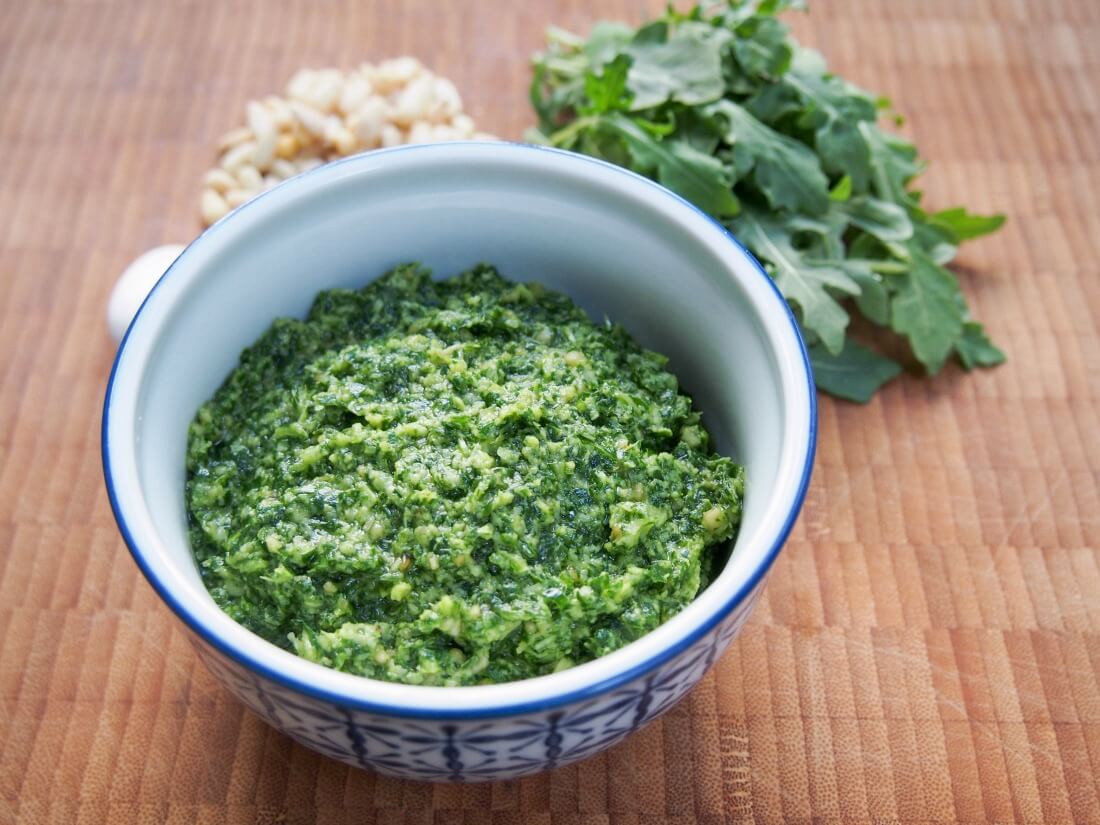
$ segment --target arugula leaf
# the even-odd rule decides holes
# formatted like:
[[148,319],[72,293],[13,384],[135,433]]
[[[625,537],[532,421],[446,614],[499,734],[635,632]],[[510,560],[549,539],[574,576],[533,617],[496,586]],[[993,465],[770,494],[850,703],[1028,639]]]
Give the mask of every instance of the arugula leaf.
[[783,81],[777,81],[762,86],[743,102],[744,107],[759,120],[774,128],[781,129],[781,121],[792,116],[800,116],[805,109],[801,96],[795,88]]
[[701,152],[687,142],[669,139],[659,140],[637,125],[636,121],[617,113],[602,117],[600,122],[603,128],[612,130],[622,138],[638,163],[648,170],[656,169],[657,180],[706,211],[719,216],[736,214],[741,206],[733,194],[727,170],[716,158]]
[[625,110],[630,108],[632,96],[627,87],[627,78],[630,67],[630,58],[624,55],[619,55],[605,65],[600,75],[590,72],[584,78],[584,90],[589,103],[580,110],[585,114],[602,113],[617,110]]
[[901,366],[894,361],[882,356],[859,344],[849,337],[845,339],[843,347],[839,353],[833,354],[820,345],[810,346],[808,350],[815,381],[819,388],[835,396],[860,403],[866,403],[882,385],[896,377],[901,371]]
[[731,222],[730,227],[736,236],[743,240],[757,256],[769,264],[772,276],[783,294],[800,308],[802,324],[818,336],[825,348],[832,353],[839,353],[843,345],[845,329],[849,321],[848,314],[832,294],[831,289],[851,295],[859,294],[859,286],[843,268],[827,262],[811,262],[793,245],[790,232],[777,217],[758,209],[746,206],[738,217]]
[[870,262],[849,258],[836,265],[842,266],[860,288],[860,293],[854,298],[858,308],[866,318],[876,324],[885,325],[889,323],[890,313],[889,295],[882,275],[874,271]]
[[[604,158],[655,178],[729,226],[761,261],[793,308],[823,367],[818,381],[823,391],[861,399],[893,374],[891,363],[845,337],[852,311],[905,337],[915,357],[934,375],[952,354],[966,367],[995,365],[1005,359],[969,311],[955,275],[943,267],[955,257],[959,243],[999,229],[1004,216],[971,214],[962,207],[927,211],[913,182],[925,167],[911,141],[881,129],[878,121],[900,123],[889,103],[829,73],[823,55],[796,42],[776,14],[803,5],[796,0],[721,0],[667,12],[633,30],[620,24],[598,24],[587,40],[556,29],[548,34],[548,51],[536,57],[530,97],[540,122],[531,139]],[[867,374],[860,384],[850,373],[857,368]]]
[[603,21],[595,24],[587,40],[583,42],[583,51],[592,70],[597,71],[620,55],[625,47],[629,44],[634,34],[634,30],[624,24],[613,22]]
[[722,100],[707,108],[706,112],[724,118],[726,124],[725,139],[732,147],[733,160],[740,177],[751,172],[756,185],[771,206],[816,215],[824,213],[829,208],[829,192],[828,181],[812,151],[806,145],[773,130],[758,120],[744,108],[729,100]]
[[713,19],[716,25],[722,25],[734,29],[754,16],[773,16],[791,9],[805,10],[805,0],[734,0],[734,2],[728,2],[725,10],[719,5]]
[[880,240],[887,242],[904,241],[912,237],[913,228],[908,215],[904,209],[894,203],[863,195],[850,198],[841,207],[851,224],[861,229]]
[[715,155],[722,142],[719,128],[712,118],[705,116],[700,108],[679,107],[674,113],[670,112],[668,116],[674,119],[676,126],[676,137],[685,140],[700,151],[710,155]]
[[955,349],[961,363],[965,369],[970,370],[976,366],[991,367],[1004,363],[1006,358],[1003,352],[991,343],[981,324],[973,321],[969,321],[963,324],[963,333],[956,343]]
[[934,226],[946,232],[955,243],[975,238],[994,232],[1001,228],[1005,220],[1005,216],[1001,214],[987,215],[979,215],[970,213],[963,207],[957,207],[938,212],[929,216],[929,222]]
[[934,262],[942,266],[953,260],[957,253],[957,246],[949,232],[941,227],[930,222],[928,216],[919,209],[910,209],[910,216],[913,227],[913,242],[927,253]]
[[891,304],[890,324],[894,330],[908,338],[914,354],[930,373],[938,372],[955,347],[963,329],[963,313],[956,298],[959,293],[958,283],[954,275],[939,265],[922,250],[910,244],[909,249],[911,268],[897,279],[896,292]]
[[871,174],[871,147],[858,126],[863,122],[874,122],[877,112],[874,100],[833,76],[813,71],[807,66],[809,50],[800,50],[793,69],[783,80],[799,94],[806,108],[802,118],[803,125],[814,130],[815,147],[825,171],[832,175],[845,175],[851,178],[855,192],[866,192]]
[[751,77],[770,78],[783,74],[790,67],[793,51],[787,39],[788,28],[773,17],[763,16],[752,16],[738,27],[736,32],[739,36],[732,41],[732,52],[743,73]]
[[846,174],[829,190],[829,196],[830,200],[841,202],[847,201],[851,197],[853,186],[852,177]]
[[721,97],[725,87],[722,75],[720,41],[715,37],[703,37],[695,28],[674,35],[664,42],[633,41],[626,52],[632,59],[629,75],[629,88],[633,96],[633,110],[642,110],[652,108],[671,100],[690,105],[708,103]]
[[915,199],[907,190],[908,182],[923,170],[918,160],[915,147],[903,138],[884,132],[871,122],[860,122],[857,128],[865,140],[870,151],[871,187],[880,198],[902,205],[915,203]]

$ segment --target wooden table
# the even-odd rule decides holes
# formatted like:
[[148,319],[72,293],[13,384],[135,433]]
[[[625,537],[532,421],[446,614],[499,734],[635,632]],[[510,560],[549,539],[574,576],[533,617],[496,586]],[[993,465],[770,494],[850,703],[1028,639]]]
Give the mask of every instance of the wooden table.
[[245,100],[281,88],[292,69],[414,53],[456,80],[480,126],[514,137],[529,123],[526,60],[550,22],[581,31],[601,16],[640,20],[645,10],[634,2],[410,0],[406,2],[8,2],[0,3],[0,655],[0,823],[201,822],[507,823],[1100,822],[1100,60],[1100,4],[1086,0],[823,0],[794,26],[802,39],[825,50],[836,70],[892,97],[933,166],[923,182],[930,203],[1008,212],[1007,230],[966,249],[958,268],[976,311],[1011,356],[1007,367],[967,376],[952,368],[935,380],[901,379],[866,407],[823,401],[818,465],[803,516],[746,631],[687,701],[618,748],[578,766],[517,782],[465,787],[394,781],[344,767],[298,747],[247,712],[212,680],[130,559],[118,536],[101,487],[99,409],[113,348],[104,327],[104,304],[114,277],[133,255],[154,244],[188,240],[197,232],[196,195],[217,135],[242,121]]

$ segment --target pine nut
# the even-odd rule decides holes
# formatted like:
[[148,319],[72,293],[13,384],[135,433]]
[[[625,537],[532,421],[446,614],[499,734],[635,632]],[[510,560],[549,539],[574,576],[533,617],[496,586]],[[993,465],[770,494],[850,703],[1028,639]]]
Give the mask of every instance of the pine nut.
[[225,194],[225,202],[230,209],[235,209],[251,199],[253,193],[247,192],[241,189],[234,189]]
[[331,129],[330,129],[326,136],[328,143],[341,155],[347,155],[354,154],[357,149],[357,142],[355,137],[349,129],[341,124]]
[[270,112],[277,129],[283,131],[288,129],[294,124],[294,115],[285,101],[275,96],[269,96],[264,98],[263,102]]
[[206,187],[212,189],[217,193],[221,194],[236,186],[237,182],[232,175],[220,168],[210,169],[204,176],[203,182]]
[[314,72],[310,70],[304,69],[296,73],[287,84],[286,91],[288,97],[301,101],[308,100],[314,84]]
[[431,142],[444,142],[461,140],[463,136],[452,125],[442,124],[432,127],[431,132]]
[[400,129],[393,124],[387,123],[382,127],[381,134],[381,143],[383,147],[389,147],[399,145],[403,142],[403,135]]
[[475,125],[473,119],[463,113],[453,118],[451,125],[461,138],[469,138],[475,133]]
[[433,138],[433,130],[432,125],[426,122],[418,122],[413,124],[408,133],[407,142],[413,144],[419,144],[432,142]]
[[[297,154],[299,147],[299,142],[294,134],[290,133],[283,133],[277,138],[275,148],[275,157],[279,159],[286,160],[292,158]],[[279,163],[278,159],[272,163]]]
[[462,109],[462,101],[457,89],[451,81],[442,77],[435,77],[433,87],[433,105],[430,112],[432,119],[437,122],[448,120],[459,114]]
[[255,155],[256,144],[252,141],[239,144],[228,151],[222,159],[221,166],[230,172],[234,172],[241,166],[252,163]]
[[254,166],[245,165],[236,170],[235,175],[240,187],[247,191],[258,191],[262,186],[262,177],[259,171]]
[[307,101],[318,110],[322,112],[334,111],[342,93],[344,86],[343,72],[333,69],[318,71],[311,94],[311,98]]
[[348,125],[357,136],[365,148],[376,148],[380,141],[382,128],[388,117],[391,108],[382,97],[371,97],[349,118]]
[[218,153],[223,153],[252,138],[252,132],[246,127],[240,127],[222,135],[217,142],[216,146]]
[[359,75],[353,75],[345,85],[339,101],[339,109],[343,114],[348,115],[356,111],[370,98],[372,91],[370,83],[363,77]]
[[393,119],[400,126],[408,126],[427,117],[434,104],[434,84],[431,77],[422,76],[408,84],[397,98]]
[[406,56],[376,64],[364,63],[347,73],[337,69],[301,69],[290,78],[283,96],[271,95],[245,105],[245,126],[223,134],[218,141],[219,167],[205,173],[200,206],[203,223],[208,225],[255,195],[284,180],[335,158],[367,150],[410,142],[421,143],[467,139],[496,140],[494,136],[476,130],[474,120],[462,112],[462,98],[452,82],[429,71],[415,58]]
[[387,94],[407,84],[424,70],[419,61],[411,57],[403,57],[385,61],[377,67],[372,78],[372,83],[379,94]]
[[290,162],[286,160],[281,159],[274,162],[272,168],[272,174],[277,176],[283,179],[287,179],[297,174],[299,170]]
[[310,135],[323,140],[327,124],[324,116],[315,109],[297,100],[293,100],[289,103],[297,121]]
[[250,129],[255,136],[256,146],[253,162],[258,169],[268,169],[275,155],[277,136],[277,128],[273,118],[267,109],[261,104],[255,101],[250,101],[246,108],[247,121]]
[[226,202],[220,194],[212,189],[205,189],[202,194],[200,201],[200,211],[202,219],[205,225],[211,225],[228,213],[229,207]]

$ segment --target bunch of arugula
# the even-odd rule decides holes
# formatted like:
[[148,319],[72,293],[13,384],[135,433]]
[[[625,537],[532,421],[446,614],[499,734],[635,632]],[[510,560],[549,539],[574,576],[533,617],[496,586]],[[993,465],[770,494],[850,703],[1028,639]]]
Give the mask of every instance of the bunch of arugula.
[[607,159],[658,180],[722,222],[758,257],[792,306],[808,344],[819,389],[861,403],[901,371],[898,363],[854,340],[848,330],[851,309],[906,338],[913,355],[933,375],[954,355],[965,369],[1002,363],[1004,358],[969,311],[955,275],[945,267],[961,242],[999,229],[1004,217],[973,215],[961,207],[928,213],[910,184],[923,168],[914,145],[876,125],[889,104],[828,73],[820,53],[798,46],[776,14],[802,4],[797,0],[731,0],[681,14],[670,8],[664,16],[636,29],[613,23],[597,23],[587,40],[557,29],[549,31],[547,52],[535,56],[531,100],[540,120],[528,139]]

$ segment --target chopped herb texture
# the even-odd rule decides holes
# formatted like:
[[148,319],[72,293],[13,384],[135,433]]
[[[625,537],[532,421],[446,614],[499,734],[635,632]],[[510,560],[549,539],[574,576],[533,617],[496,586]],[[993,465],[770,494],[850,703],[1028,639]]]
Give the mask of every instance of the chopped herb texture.
[[280,319],[241,356],[239,365],[196,417],[189,432],[186,493],[192,544],[206,586],[223,611],[258,635],[313,661],[354,674],[411,684],[458,685],[504,682],[546,674],[601,656],[634,641],[683,609],[705,584],[716,550],[734,537],[741,519],[744,468],[713,452],[700,418],[659,355],[640,348],[620,326],[593,323],[570,299],[534,284],[511,283],[484,264],[443,282],[409,263],[358,291],[334,290],[319,294],[306,320]]

